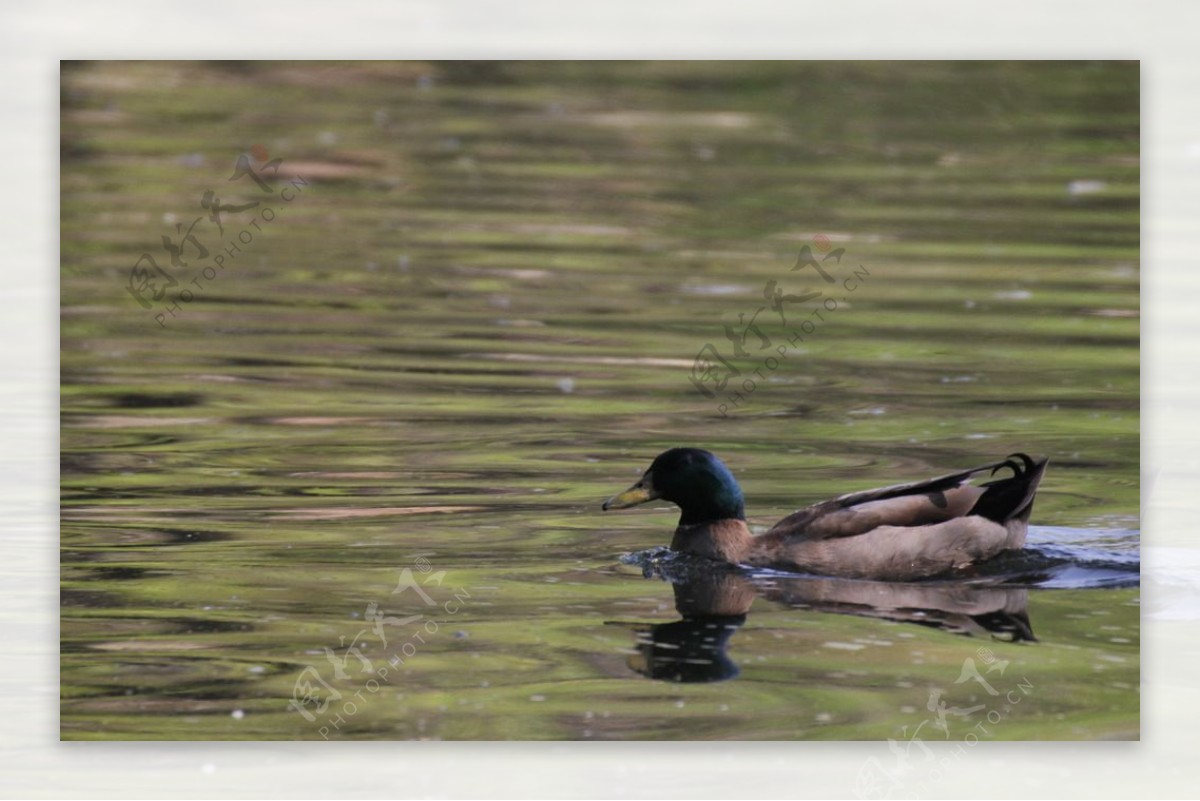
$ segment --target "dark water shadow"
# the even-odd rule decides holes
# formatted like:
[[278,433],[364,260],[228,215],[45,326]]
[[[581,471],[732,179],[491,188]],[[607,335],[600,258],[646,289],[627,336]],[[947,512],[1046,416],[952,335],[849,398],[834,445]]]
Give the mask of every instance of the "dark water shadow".
[[624,561],[641,566],[644,576],[671,582],[680,620],[655,624],[627,623],[634,631],[636,652],[626,661],[631,669],[651,679],[686,683],[724,681],[739,676],[739,669],[726,652],[733,636],[746,621],[754,601],[760,597],[798,610],[849,615],[917,625],[956,635],[988,637],[1011,642],[1037,641],[1027,611],[1027,588],[980,583],[979,579],[905,584],[753,571],[667,551],[654,551],[628,556]]

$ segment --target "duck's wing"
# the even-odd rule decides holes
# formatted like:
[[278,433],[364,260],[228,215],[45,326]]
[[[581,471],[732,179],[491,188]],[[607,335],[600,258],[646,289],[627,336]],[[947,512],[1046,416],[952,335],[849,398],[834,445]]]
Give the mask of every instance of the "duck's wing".
[[[895,485],[848,494],[798,511],[775,524],[767,534],[788,539],[816,540],[855,536],[882,526],[916,527],[935,524],[974,513],[1002,523],[1027,511],[1047,461],[1035,462],[1024,454],[1015,454],[1007,459],[922,481]],[[992,474],[1004,466],[1012,469],[1014,476],[973,485],[969,481],[978,474],[988,472]]]

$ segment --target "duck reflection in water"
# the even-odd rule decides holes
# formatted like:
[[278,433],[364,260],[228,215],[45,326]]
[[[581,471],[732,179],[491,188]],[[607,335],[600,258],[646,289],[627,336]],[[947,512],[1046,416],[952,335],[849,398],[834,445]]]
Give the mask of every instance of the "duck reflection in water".
[[956,582],[912,584],[773,574],[751,574],[732,566],[714,566],[711,561],[667,552],[661,558],[643,556],[637,559],[646,577],[671,581],[680,620],[658,624],[633,624],[636,652],[628,658],[629,667],[648,678],[682,683],[715,682],[736,678],[741,671],[726,652],[731,638],[745,622],[755,597],[815,612],[845,614],[920,625],[959,635],[987,636],[1012,642],[1035,641],[1027,612],[1027,590]]
[[734,678],[741,672],[726,652],[729,639],[744,622],[756,594],[753,584],[733,570],[718,568],[700,572],[686,581],[675,581],[659,572],[659,577],[672,580],[676,608],[683,619],[674,622],[648,625],[635,625],[636,651],[628,660],[629,666],[637,672],[654,679],[687,683],[720,681]]

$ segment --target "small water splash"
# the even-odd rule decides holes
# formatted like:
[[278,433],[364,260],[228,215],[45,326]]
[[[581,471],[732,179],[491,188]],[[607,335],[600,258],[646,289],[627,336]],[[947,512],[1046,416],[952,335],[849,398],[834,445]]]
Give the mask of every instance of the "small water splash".
[[1016,567],[1020,568],[1021,574],[1007,577],[1006,583],[1020,583],[1043,588],[1070,589],[1137,587],[1140,582],[1140,531],[1127,529],[1047,527],[1031,526],[1025,549],[1017,553]]

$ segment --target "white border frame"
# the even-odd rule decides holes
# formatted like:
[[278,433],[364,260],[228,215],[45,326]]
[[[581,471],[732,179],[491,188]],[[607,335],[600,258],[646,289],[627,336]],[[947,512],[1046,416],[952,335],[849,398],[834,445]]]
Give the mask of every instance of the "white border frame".
[[107,3],[54,0],[0,8],[0,148],[9,178],[0,197],[0,247],[5,265],[0,318],[0,502],[4,546],[0,563],[0,640],[6,647],[0,670],[5,725],[0,728],[0,795],[39,797],[520,797],[852,797],[856,773],[868,756],[886,756],[881,743],[593,743],[267,743],[185,744],[58,743],[58,416],[58,60],[85,58],[775,58],[1093,58],[1142,60],[1143,81],[1144,337],[1143,373],[1144,647],[1143,743],[984,743],[951,763],[929,793],[948,798],[1026,796],[1097,797],[1194,796],[1200,777],[1193,728],[1200,715],[1200,555],[1188,519],[1200,473],[1200,396],[1196,352],[1200,313],[1200,40],[1200,5],[1187,2],[1016,0],[1001,4],[946,0],[808,2],[556,2],[420,0],[416,2],[202,1],[186,4],[122,0]]

